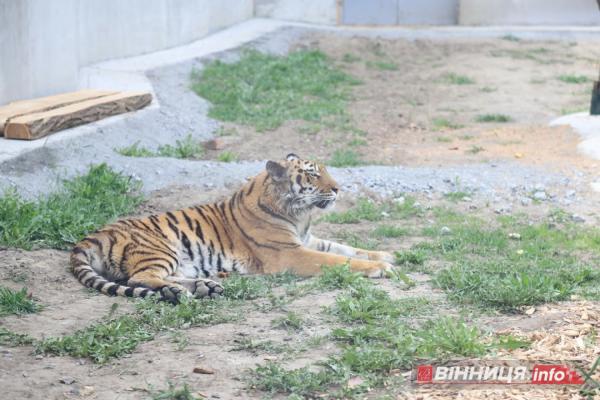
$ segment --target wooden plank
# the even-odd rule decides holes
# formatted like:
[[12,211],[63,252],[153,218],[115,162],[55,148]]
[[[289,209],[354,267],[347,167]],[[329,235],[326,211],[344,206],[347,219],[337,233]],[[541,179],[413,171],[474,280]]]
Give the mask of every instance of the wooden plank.
[[53,132],[96,121],[103,118],[143,108],[151,102],[152,98],[151,93],[134,92],[136,93],[121,93],[85,101],[43,112],[30,114],[10,119],[5,128],[5,135],[7,139],[14,139],[33,140],[47,135]]
[[2,136],[6,122],[12,118],[28,114],[41,112],[65,106],[82,101],[89,100],[111,95],[119,93],[116,91],[83,90],[75,92],[71,92],[40,98],[12,102],[7,105],[0,108],[0,136]]

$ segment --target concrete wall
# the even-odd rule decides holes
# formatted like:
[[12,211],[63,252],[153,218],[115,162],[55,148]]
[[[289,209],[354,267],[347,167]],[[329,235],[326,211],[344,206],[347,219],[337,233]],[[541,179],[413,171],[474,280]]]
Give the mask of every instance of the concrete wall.
[[350,25],[453,25],[457,23],[458,7],[459,0],[422,0],[418,1],[410,0],[344,0],[342,10],[342,23]]
[[253,0],[0,0],[0,104],[15,100],[52,94],[77,89],[79,69],[89,64],[109,59],[137,55],[187,43],[200,38],[211,32],[251,18],[254,12]]
[[459,23],[463,25],[596,25],[600,25],[600,10],[596,0],[478,0],[460,0]]
[[337,23],[337,0],[255,0],[255,14],[257,17],[272,18],[294,21],[333,25]]

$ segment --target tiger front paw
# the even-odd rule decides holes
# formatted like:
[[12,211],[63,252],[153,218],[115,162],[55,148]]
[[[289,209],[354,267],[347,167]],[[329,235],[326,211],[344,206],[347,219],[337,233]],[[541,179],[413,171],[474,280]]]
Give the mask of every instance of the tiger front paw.
[[377,261],[381,261],[392,264],[396,261],[394,255],[388,252],[382,251],[370,251],[368,254],[369,260]]
[[393,269],[393,265],[387,262],[383,261],[378,261],[377,263],[376,261],[377,266],[370,271],[367,276],[370,278],[384,278],[388,276],[389,274]]

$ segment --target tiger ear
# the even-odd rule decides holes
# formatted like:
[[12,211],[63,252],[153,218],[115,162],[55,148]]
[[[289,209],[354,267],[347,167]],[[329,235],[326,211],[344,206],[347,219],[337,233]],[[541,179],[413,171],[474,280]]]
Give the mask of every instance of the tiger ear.
[[287,179],[287,169],[278,163],[273,161],[267,161],[266,168],[267,171],[269,175],[274,181],[279,182],[283,181]]
[[289,161],[298,160],[299,158],[299,156],[293,153],[291,153],[286,156],[286,160]]

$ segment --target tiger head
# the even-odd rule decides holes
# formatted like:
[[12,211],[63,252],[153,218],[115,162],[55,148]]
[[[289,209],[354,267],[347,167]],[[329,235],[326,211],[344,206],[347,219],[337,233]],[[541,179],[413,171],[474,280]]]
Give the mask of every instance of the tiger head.
[[330,208],[334,205],[338,192],[338,185],[334,179],[328,173],[324,165],[311,161],[303,160],[293,153],[287,156],[285,160],[280,162],[270,161],[267,162],[266,169],[268,174],[277,188],[277,192],[282,195],[284,208],[293,214],[299,214],[305,211],[308,211],[316,207],[322,209]]

